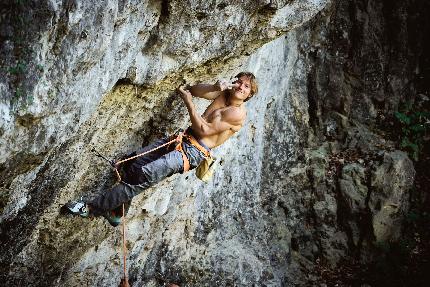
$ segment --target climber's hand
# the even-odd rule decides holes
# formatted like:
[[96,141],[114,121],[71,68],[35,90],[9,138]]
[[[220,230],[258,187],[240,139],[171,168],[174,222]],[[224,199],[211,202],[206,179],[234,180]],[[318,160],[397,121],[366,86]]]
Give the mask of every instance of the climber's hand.
[[239,85],[237,82],[236,84],[237,78],[233,78],[233,79],[229,81],[224,79],[218,80],[215,84],[215,85],[220,91],[224,91],[224,90],[238,87]]
[[190,91],[188,90],[186,90],[186,86],[181,86],[178,88],[179,94],[179,95],[183,100],[186,103],[190,101],[192,101],[192,95]]

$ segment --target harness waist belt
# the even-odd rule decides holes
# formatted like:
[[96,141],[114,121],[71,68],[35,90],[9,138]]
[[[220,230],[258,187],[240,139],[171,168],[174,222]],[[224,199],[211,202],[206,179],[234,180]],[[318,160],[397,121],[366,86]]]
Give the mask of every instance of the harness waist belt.
[[201,152],[206,156],[204,157],[209,157],[210,155],[210,149],[200,141],[199,142],[196,138],[189,134],[185,134],[184,136],[186,141],[195,147]]
[[182,141],[185,139],[189,143],[195,147],[207,157],[210,157],[210,149],[203,143],[197,140],[192,134],[192,131],[189,127],[185,132],[181,133],[177,136],[177,144],[175,149],[181,152],[184,164],[184,172],[188,171],[190,168],[190,164],[188,159],[182,147]]

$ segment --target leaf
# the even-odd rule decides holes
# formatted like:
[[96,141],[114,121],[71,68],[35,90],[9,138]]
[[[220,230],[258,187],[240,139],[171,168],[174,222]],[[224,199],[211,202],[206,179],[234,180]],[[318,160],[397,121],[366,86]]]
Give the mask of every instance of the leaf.
[[419,159],[419,152],[418,151],[414,151],[412,157],[413,155],[413,159],[416,161],[420,160]]
[[419,149],[418,145],[414,143],[411,143],[407,146],[409,147],[415,152],[413,153],[418,153]]
[[419,150],[419,146],[415,143],[411,142],[408,138],[404,137],[401,143],[401,147],[404,148],[409,148],[414,152],[418,152]]
[[401,148],[407,147],[410,143],[409,139],[407,137],[403,137],[403,138],[400,145]]
[[409,125],[411,120],[410,119],[405,113],[397,112],[394,113],[394,114],[397,119],[401,122],[407,125]]
[[422,132],[426,130],[426,128],[421,124],[417,124],[413,125],[409,128],[416,133]]
[[417,114],[416,115],[420,117],[429,118],[430,118],[430,112],[420,111],[415,113]]
[[409,136],[410,134],[410,129],[404,127],[403,126],[402,131],[403,136]]
[[419,157],[419,146],[417,144],[410,142],[408,144],[404,146],[408,151],[409,155],[413,158],[414,161],[418,161]]

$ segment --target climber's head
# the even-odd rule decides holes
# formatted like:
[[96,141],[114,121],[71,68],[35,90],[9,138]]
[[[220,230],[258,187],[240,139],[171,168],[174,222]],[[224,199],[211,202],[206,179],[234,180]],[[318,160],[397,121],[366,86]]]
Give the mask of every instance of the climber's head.
[[246,98],[243,99],[244,102],[248,101],[251,98],[258,92],[258,86],[255,75],[253,73],[249,72],[240,72],[234,77],[238,79],[233,83],[238,84],[238,87],[234,88],[234,92],[237,93],[241,93],[246,94]]

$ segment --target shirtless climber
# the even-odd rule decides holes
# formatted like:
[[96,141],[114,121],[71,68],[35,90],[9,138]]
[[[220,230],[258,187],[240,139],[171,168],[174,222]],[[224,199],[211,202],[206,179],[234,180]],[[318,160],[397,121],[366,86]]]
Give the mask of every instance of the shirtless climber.
[[[179,93],[187,108],[192,124],[185,132],[179,151],[174,145],[169,145],[144,155],[124,164],[121,169],[122,181],[110,190],[89,201],[80,200],[68,202],[64,207],[66,212],[83,217],[104,216],[112,226],[116,226],[120,223],[122,212],[122,206],[125,202],[129,207],[132,198],[163,179],[176,173],[180,173],[197,167],[212,149],[222,144],[242,127],[246,116],[246,110],[243,104],[257,93],[258,88],[255,76],[248,72],[241,72],[235,78],[235,82],[219,81],[214,85],[208,84],[199,84],[189,87],[189,91],[184,87],[179,87]],[[213,101],[201,116],[197,112],[192,100],[193,96]],[[143,153],[168,142],[172,139],[168,137],[157,141],[131,154],[130,156]]]

